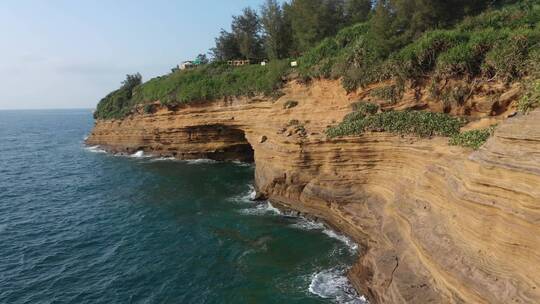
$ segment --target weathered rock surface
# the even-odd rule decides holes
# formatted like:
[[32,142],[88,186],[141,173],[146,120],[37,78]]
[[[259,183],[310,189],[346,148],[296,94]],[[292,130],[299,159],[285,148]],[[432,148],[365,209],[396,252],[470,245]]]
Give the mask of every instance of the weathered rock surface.
[[[355,286],[375,303],[540,303],[540,111],[512,118],[501,124],[492,139],[478,152],[449,146],[444,138],[422,139],[378,133],[329,140],[323,135],[326,127],[340,121],[350,110],[350,103],[356,100],[333,82],[321,81],[307,87],[294,84],[287,85],[284,96],[277,101],[242,99],[192,105],[173,111],[162,109],[151,115],[137,114],[120,121],[98,121],[87,142],[91,145],[100,145],[112,151],[132,153],[138,150],[181,158],[250,159],[253,152],[256,165],[256,186],[262,194],[276,203],[322,218],[356,240],[363,248],[358,262],[351,271],[350,277]],[[288,108],[283,105],[290,100],[299,102],[297,106]]]

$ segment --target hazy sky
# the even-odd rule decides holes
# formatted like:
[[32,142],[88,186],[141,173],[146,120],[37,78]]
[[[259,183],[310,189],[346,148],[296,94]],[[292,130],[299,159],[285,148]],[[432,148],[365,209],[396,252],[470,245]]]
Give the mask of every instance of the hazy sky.
[[127,73],[140,72],[145,80],[166,73],[180,61],[190,59],[202,52],[207,52],[221,28],[229,28],[232,14],[237,14],[246,6],[259,7],[263,0],[76,0],[0,0],[0,109],[63,108],[93,108],[102,97],[119,86]]

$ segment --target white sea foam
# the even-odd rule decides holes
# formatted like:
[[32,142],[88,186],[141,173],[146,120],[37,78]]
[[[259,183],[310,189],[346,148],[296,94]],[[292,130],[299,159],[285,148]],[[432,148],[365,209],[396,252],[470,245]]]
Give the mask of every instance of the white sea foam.
[[141,150],[139,151],[138,151],[135,153],[131,155],[130,156],[130,157],[137,158],[142,158],[147,156],[143,153],[145,152]]
[[331,229],[326,227],[322,222],[316,222],[312,220],[308,219],[304,217],[299,217],[296,223],[289,225],[292,227],[305,230],[322,230],[323,233],[330,237],[343,242],[354,254],[358,250],[358,246],[353,240],[346,236],[338,233]]
[[230,162],[238,166],[247,167],[252,167],[253,165],[254,164],[238,161],[234,161]]
[[177,160],[173,157],[160,157],[156,158],[153,158],[149,161],[154,162],[169,161],[173,161]]
[[195,159],[193,160],[186,160],[186,163],[189,164],[195,165],[198,164],[205,164],[214,163],[218,162],[216,160],[206,159]]
[[281,211],[273,206],[270,202],[265,202],[257,205],[253,207],[240,210],[241,213],[249,215],[264,215],[271,214],[280,215]]
[[310,220],[304,217],[299,217],[296,223],[289,225],[292,227],[305,230],[321,230],[325,229],[325,225],[321,222],[316,222],[312,220]]
[[85,147],[85,151],[86,150],[93,153],[108,153],[104,150],[100,148],[102,147],[98,146],[92,146],[88,147]]
[[309,287],[309,292],[325,299],[333,299],[336,303],[345,304],[364,304],[368,303],[364,297],[359,295],[351,285],[345,274],[347,270],[340,268],[335,268],[333,269],[325,270],[312,275]]
[[330,237],[338,240],[346,244],[352,252],[356,252],[358,249],[358,244],[357,244],[348,237],[344,235],[336,233],[335,231],[327,228],[323,230],[323,233]]
[[266,208],[269,212],[274,213],[278,215],[281,215],[282,213],[279,209],[273,206],[270,202],[266,202],[267,206]]
[[230,198],[230,202],[231,201],[235,203],[253,203],[253,202],[257,194],[255,188],[252,184],[248,184],[248,190],[245,192],[239,195]]

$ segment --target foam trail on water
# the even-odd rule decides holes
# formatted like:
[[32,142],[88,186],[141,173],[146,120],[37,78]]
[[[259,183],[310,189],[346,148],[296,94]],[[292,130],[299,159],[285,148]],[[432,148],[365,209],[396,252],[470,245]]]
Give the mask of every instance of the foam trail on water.
[[255,187],[251,184],[247,185],[249,189],[245,192],[237,196],[230,198],[230,201],[237,203],[253,203],[254,200],[256,196],[256,192]]
[[358,245],[352,240],[348,237],[344,235],[338,233],[331,229],[326,227],[323,223],[314,221],[303,217],[299,217],[297,222],[289,226],[296,228],[307,230],[322,230],[323,233],[329,237],[333,238],[342,242],[349,248],[352,253],[356,253],[358,249]]
[[108,153],[104,150],[100,148],[102,147],[98,146],[92,146],[88,147],[83,148],[87,151],[94,153]]
[[348,237],[344,235],[336,233],[335,231],[327,228],[328,229],[323,230],[323,233],[330,237],[338,240],[346,244],[352,252],[356,252],[358,249],[358,244],[357,244]]
[[281,215],[282,214],[280,210],[272,205],[270,202],[266,202],[266,210],[272,213],[274,213],[278,215]]
[[300,229],[305,230],[321,230],[325,229],[325,225],[321,222],[316,222],[312,220],[310,220],[304,217],[299,217],[296,223],[290,225],[291,227]]
[[161,157],[157,158],[154,158],[149,161],[153,162],[170,161],[174,161],[177,160],[173,157]]
[[335,268],[326,270],[313,274],[311,278],[311,282],[308,289],[310,293],[314,294],[322,298],[329,299],[333,299],[336,303],[345,304],[367,304],[365,297],[359,295],[351,285],[345,274],[347,270],[339,268]]
[[253,165],[254,164],[239,161],[235,160],[236,161],[232,161],[232,163],[238,166],[247,167],[252,167]]
[[217,163],[217,161],[216,160],[206,159],[195,159],[193,160],[186,160],[186,163],[189,164],[195,165],[198,164],[202,164]]
[[259,204],[252,208],[248,208],[240,210],[241,213],[249,215],[264,215],[268,214],[281,215],[281,211],[273,206],[272,204],[268,202],[264,202],[264,203]]

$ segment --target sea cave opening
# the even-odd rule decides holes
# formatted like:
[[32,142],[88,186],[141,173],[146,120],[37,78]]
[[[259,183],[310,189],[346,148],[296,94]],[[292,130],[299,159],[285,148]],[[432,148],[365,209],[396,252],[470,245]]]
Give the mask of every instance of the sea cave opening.
[[210,125],[191,127],[189,131],[189,141],[193,144],[201,144],[208,145],[211,151],[206,152],[202,157],[219,161],[237,161],[253,163],[254,161],[254,152],[253,148],[247,139],[244,131],[239,128],[219,124],[215,125]]

